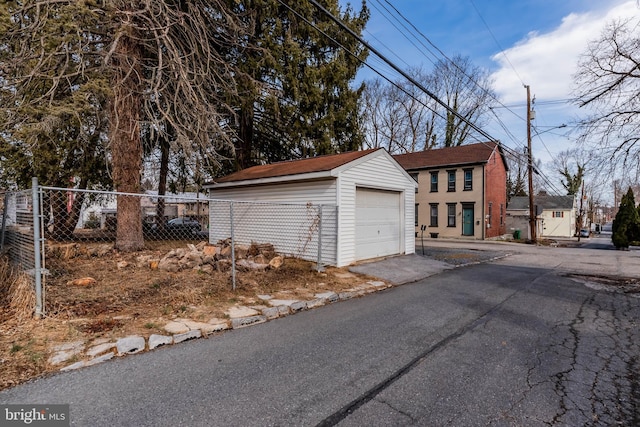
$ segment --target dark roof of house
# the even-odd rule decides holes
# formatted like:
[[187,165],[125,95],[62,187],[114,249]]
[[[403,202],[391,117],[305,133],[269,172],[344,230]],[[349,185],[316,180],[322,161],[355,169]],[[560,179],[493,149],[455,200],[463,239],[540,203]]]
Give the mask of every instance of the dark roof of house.
[[[561,196],[537,195],[534,198],[534,204],[543,209],[548,209],[552,210],[556,209],[565,210],[571,210],[574,206],[574,196]],[[528,196],[518,196],[516,197],[512,197],[508,205],[507,209],[512,210],[529,210],[529,200]]]
[[380,149],[381,148],[359,151],[355,151],[338,154],[320,156],[309,158],[279,162],[251,167],[214,180],[215,183],[222,183],[287,176],[309,173],[329,171],[358,159]]
[[[492,142],[484,142],[453,147],[442,148],[397,155],[394,156],[395,160],[406,170],[422,169],[436,167],[472,164],[479,164],[488,162],[496,147],[501,151],[499,144]],[[504,166],[507,167],[506,161]]]

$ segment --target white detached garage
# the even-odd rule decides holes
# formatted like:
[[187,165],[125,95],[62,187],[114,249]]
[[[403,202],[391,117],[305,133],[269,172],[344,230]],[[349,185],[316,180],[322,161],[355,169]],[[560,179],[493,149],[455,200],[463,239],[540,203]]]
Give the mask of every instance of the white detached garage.
[[[414,227],[414,216],[416,181],[383,149],[373,149],[257,166],[234,173],[205,186],[209,190],[211,199],[241,202],[263,202],[285,204],[301,208],[281,211],[269,220],[271,227],[255,227],[245,234],[245,240],[274,243],[273,226],[282,228],[283,234],[304,215],[304,206],[318,205],[327,207],[320,212],[334,212],[336,215],[324,215],[322,221],[335,223],[322,230],[331,230],[332,236],[322,235],[320,246],[323,263],[342,267],[359,261],[386,256],[415,253]],[[210,209],[210,241],[214,243],[226,237],[227,229],[221,230],[215,225],[221,222],[220,216],[214,217],[216,209]],[[265,222],[265,217],[256,218],[251,223]],[[264,235],[269,228],[271,235]],[[310,253],[306,258],[315,259]],[[241,234],[244,230],[235,230]]]

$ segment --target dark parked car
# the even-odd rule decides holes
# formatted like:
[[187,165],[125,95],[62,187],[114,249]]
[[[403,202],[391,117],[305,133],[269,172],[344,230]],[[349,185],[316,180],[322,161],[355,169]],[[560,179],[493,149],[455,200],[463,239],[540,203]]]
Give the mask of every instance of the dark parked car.
[[197,221],[193,219],[185,217],[186,218],[176,218],[172,219],[167,222],[167,229],[171,232],[186,234],[186,233],[195,234],[201,232],[201,224]]

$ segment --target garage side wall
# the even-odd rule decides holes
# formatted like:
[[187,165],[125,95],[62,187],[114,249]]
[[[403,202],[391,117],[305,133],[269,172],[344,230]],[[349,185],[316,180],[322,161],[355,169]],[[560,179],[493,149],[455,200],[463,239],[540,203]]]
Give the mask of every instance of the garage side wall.
[[356,188],[366,188],[376,190],[396,191],[401,193],[401,231],[400,253],[408,254],[415,253],[414,226],[415,190],[414,181],[397,164],[393,159],[383,155],[379,155],[345,170],[341,172],[338,178],[339,219],[338,226],[338,266],[348,265],[357,261],[356,252]]
[[232,226],[231,222],[233,214],[233,227],[234,239],[237,244],[266,243],[272,244],[278,253],[297,257],[315,262],[318,258],[318,244],[320,243],[322,265],[336,265],[337,225],[337,208],[335,204],[335,180],[319,181],[214,189],[210,193],[210,219],[209,242],[214,243],[231,237]]

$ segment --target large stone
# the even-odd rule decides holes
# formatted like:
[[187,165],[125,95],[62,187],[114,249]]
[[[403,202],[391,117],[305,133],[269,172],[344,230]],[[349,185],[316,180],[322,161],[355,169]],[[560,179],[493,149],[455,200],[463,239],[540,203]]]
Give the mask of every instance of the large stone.
[[256,264],[268,265],[268,262],[265,256],[261,254],[257,254],[259,255],[255,255],[252,259],[253,262],[258,263]]
[[275,256],[269,263],[269,267],[272,269],[276,269],[280,268],[283,264],[284,262],[284,258],[280,256]]
[[86,356],[87,355],[91,357],[95,357],[99,355],[101,355],[108,352],[113,353],[113,351],[116,347],[116,343],[113,343],[110,342],[106,343],[100,344],[89,348],[86,352]]
[[152,350],[158,347],[165,345],[169,345],[173,343],[173,337],[169,336],[161,335],[157,334],[153,334],[149,337],[148,342],[149,350]]
[[366,283],[378,288],[383,288],[387,286],[387,285],[385,282],[381,281],[370,281]]
[[145,350],[145,339],[140,336],[131,335],[123,338],[119,339],[116,344],[117,350],[119,356],[127,354],[133,354],[141,352]]
[[191,330],[199,330],[201,331],[203,335],[205,335],[209,334],[218,330],[215,325],[208,323],[198,322],[190,320],[186,320],[182,322]]
[[257,310],[242,306],[238,307],[234,306],[225,312],[231,319],[254,316],[260,314]]
[[329,291],[327,292],[319,293],[315,294],[315,297],[318,298],[324,299],[328,302],[332,303],[337,301],[340,299],[339,298],[338,294],[334,292]]
[[210,319],[208,323],[212,325],[214,329],[213,328],[213,332],[216,332],[224,330],[229,329],[229,325],[226,319],[225,319],[214,318]]
[[240,271],[262,271],[266,270],[269,266],[268,264],[260,264],[250,260],[246,259],[241,259],[236,262],[236,268]]
[[230,246],[226,246],[221,249],[219,254],[220,258],[226,259],[231,258],[231,248]]
[[78,353],[82,351],[84,348],[84,341],[78,340],[57,345],[52,348],[55,351],[66,351],[70,350],[74,351]]
[[180,334],[188,332],[191,329],[181,321],[171,321],[164,326],[164,330],[169,333],[172,334]]
[[264,315],[267,319],[271,320],[280,317],[280,315],[279,311],[277,307],[266,307],[261,310],[262,315]]
[[306,302],[306,305],[308,309],[311,309],[322,306],[326,304],[327,300],[322,298],[317,298]]
[[304,301],[298,301],[290,305],[290,307],[291,311],[295,313],[296,312],[302,311],[307,309],[307,303]]
[[210,245],[208,245],[203,247],[202,251],[205,256],[209,256],[214,257],[218,254],[220,253],[220,248],[216,246]]
[[236,259],[241,259],[246,258],[249,251],[249,246],[245,245],[236,245],[235,248],[235,253]]
[[168,255],[161,259],[158,265],[158,269],[162,271],[173,272],[177,272],[181,270],[178,259],[177,259],[173,257],[169,257]]
[[293,304],[301,301],[297,300],[288,300],[276,299],[272,299],[267,302],[272,306],[285,306],[289,307]]
[[174,343],[178,343],[186,341],[191,339],[195,339],[199,338],[203,335],[202,334],[200,330],[196,329],[197,330],[191,330],[188,332],[174,335],[173,338]]
[[236,329],[257,324],[266,322],[267,318],[261,314],[256,316],[237,318],[231,320],[233,330]]

